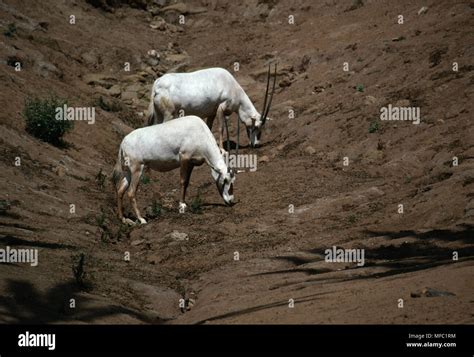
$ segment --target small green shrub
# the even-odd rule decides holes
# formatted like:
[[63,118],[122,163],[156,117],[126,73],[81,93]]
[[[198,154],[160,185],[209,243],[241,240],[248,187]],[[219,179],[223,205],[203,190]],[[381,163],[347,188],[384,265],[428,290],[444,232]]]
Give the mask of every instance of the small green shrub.
[[370,123],[368,131],[369,133],[373,133],[379,130],[379,124],[377,120],[374,120]]
[[358,84],[356,87],[356,90],[359,92],[363,92],[364,90],[364,86],[362,84]]
[[151,181],[151,179],[147,176],[144,174],[143,173],[140,179],[142,184],[146,185],[150,183]]
[[71,257],[73,262],[72,265],[72,270],[75,282],[80,290],[86,290],[90,289],[90,285],[86,280],[88,274],[85,271],[85,256],[84,252],[79,254]]
[[197,214],[201,214],[202,212],[202,204],[203,204],[199,191],[198,192],[197,196],[192,199],[190,207],[191,207],[191,212]]
[[154,200],[152,206],[152,214],[156,217],[160,216],[163,210],[162,205],[156,200]]
[[100,190],[104,190],[105,186],[105,182],[106,182],[107,175],[103,173],[103,172],[101,167],[100,169],[96,176],[95,177],[96,182]]
[[15,23],[9,23],[6,30],[3,33],[5,36],[10,37],[10,38],[14,36],[17,31],[17,29]]
[[63,146],[64,144],[62,138],[64,134],[70,131],[73,127],[73,122],[69,120],[56,120],[56,108],[61,107],[67,104],[66,100],[52,96],[47,99],[31,98],[26,98],[23,114],[26,124],[26,131],[32,135],[44,141],[57,146]]

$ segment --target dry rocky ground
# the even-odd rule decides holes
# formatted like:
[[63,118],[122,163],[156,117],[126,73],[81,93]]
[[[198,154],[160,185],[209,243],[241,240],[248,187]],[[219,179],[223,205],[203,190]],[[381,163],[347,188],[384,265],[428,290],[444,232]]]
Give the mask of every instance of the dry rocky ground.
[[[44,1],[0,0],[0,80],[0,174],[4,189],[0,197],[0,246],[39,248],[39,265],[3,264],[0,268],[0,322],[13,323],[473,323],[473,267],[474,179],[473,114],[473,1],[303,1],[253,0],[242,2],[207,0],[185,2],[100,0]],[[132,128],[142,126],[153,80],[165,73],[218,66],[231,70],[258,108],[262,106],[267,63],[278,60],[277,90],[261,148],[242,151],[258,154],[258,171],[238,174],[235,191],[239,204],[225,208],[205,166],[194,169],[188,199],[201,197],[202,213],[178,214],[179,172],[146,172],[138,194],[138,202],[150,224],[128,228],[115,219],[115,197],[109,180],[121,138]],[[26,98],[51,94],[67,99],[72,106],[96,106],[96,123],[76,122],[73,131],[65,136],[67,147],[58,148],[26,134],[22,111]],[[390,105],[420,107],[421,123],[380,121],[380,108]],[[365,249],[365,264],[324,262],[324,251],[332,246]],[[81,254],[84,258],[85,286],[78,286],[71,267],[78,267]],[[156,201],[162,209],[158,217],[152,206]],[[76,309],[69,308],[70,298],[76,299]],[[232,138],[236,135],[234,116],[231,126]],[[21,71],[14,71],[16,62],[21,62]],[[71,215],[70,203],[77,207]],[[184,309],[177,303],[184,298]]]

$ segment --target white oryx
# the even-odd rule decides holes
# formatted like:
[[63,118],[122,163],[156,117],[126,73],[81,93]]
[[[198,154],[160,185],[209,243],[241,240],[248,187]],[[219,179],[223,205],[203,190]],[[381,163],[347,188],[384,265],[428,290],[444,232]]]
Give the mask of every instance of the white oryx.
[[276,63],[275,66],[273,88],[267,104],[270,78],[270,64],[268,71],[266,90],[262,113],[258,112],[245,92],[233,76],[226,70],[222,68],[210,68],[188,73],[175,73],[165,74],[154,82],[152,90],[147,120],[149,125],[158,124],[172,119],[178,116],[183,110],[185,115],[196,115],[205,119],[210,130],[217,115],[220,127],[219,134],[219,146],[223,148],[224,121],[234,112],[238,114],[239,120],[245,124],[250,144],[253,148],[259,145],[262,130],[266,122],[275,88],[276,76]]
[[[203,120],[196,116],[186,116],[161,124],[137,129],[128,134],[122,141],[112,176],[116,187],[117,193],[118,217],[125,223],[134,224],[131,220],[123,217],[123,208],[122,203],[123,195],[127,192],[137,217],[143,225],[147,221],[140,215],[135,197],[140,178],[145,165],[155,170],[163,172],[172,170],[180,167],[182,192],[180,204],[180,211],[186,208],[185,199],[186,190],[188,186],[193,167],[201,165],[205,162],[211,167],[211,174],[224,201],[228,205],[234,204],[233,185],[235,179],[234,172],[227,167],[222,154],[213,135]],[[122,166],[126,167],[125,173]]]

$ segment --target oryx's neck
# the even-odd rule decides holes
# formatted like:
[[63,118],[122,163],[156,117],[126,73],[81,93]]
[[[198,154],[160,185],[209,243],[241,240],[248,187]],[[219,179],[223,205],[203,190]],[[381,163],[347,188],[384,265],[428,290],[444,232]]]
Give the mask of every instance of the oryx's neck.
[[249,117],[252,117],[259,113],[258,112],[250,99],[243,89],[241,89],[241,93],[240,104],[241,108],[244,112],[248,114]]
[[205,154],[205,158],[209,166],[218,172],[224,174],[227,170],[227,166],[219,148],[216,143],[214,138],[211,133],[212,138],[208,142],[207,149]]

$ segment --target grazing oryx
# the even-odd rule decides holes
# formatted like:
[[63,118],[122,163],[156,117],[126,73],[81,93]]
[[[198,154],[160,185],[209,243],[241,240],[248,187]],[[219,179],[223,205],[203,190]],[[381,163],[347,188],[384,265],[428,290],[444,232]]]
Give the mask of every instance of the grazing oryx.
[[266,121],[275,88],[276,76],[276,63],[275,66],[273,88],[267,105],[270,77],[270,64],[268,71],[266,91],[262,114],[258,113],[250,99],[233,76],[226,70],[222,68],[211,68],[188,73],[175,73],[165,74],[154,82],[148,112],[148,125],[158,124],[178,116],[182,109],[186,115],[196,115],[205,119],[210,130],[216,115],[220,121],[219,141],[220,147],[223,148],[224,121],[234,112],[238,113],[239,120],[245,124],[251,147],[255,147],[259,145],[262,129]]
[[[172,170],[180,167],[182,192],[180,204],[180,210],[186,209],[185,196],[191,174],[194,166],[199,166],[206,162],[211,168],[211,173],[221,196],[226,204],[231,206],[234,202],[233,185],[235,178],[234,173],[226,165],[221,151],[218,147],[215,139],[210,130],[198,116],[186,116],[158,125],[137,129],[128,134],[123,140],[120,146],[117,163],[114,168],[113,177],[117,192],[118,216],[125,223],[133,224],[132,220],[123,218],[122,198],[127,191],[136,215],[143,225],[147,221],[140,215],[135,197],[141,174],[145,165],[155,170],[163,172]],[[125,175],[122,166],[126,167]]]

